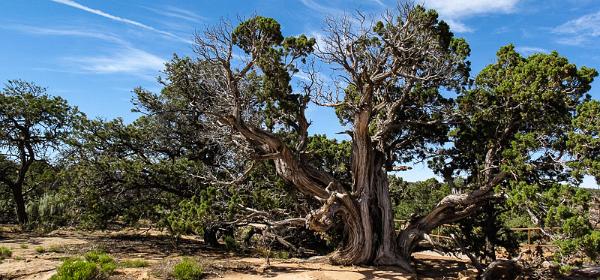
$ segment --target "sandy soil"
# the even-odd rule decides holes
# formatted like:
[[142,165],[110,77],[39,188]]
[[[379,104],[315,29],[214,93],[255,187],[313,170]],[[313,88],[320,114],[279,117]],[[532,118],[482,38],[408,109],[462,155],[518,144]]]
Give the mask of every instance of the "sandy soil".
[[[149,266],[141,268],[119,268],[110,279],[168,279],[173,266],[184,256],[195,258],[205,269],[207,279],[244,280],[266,279],[279,280],[305,279],[316,280],[341,279],[346,280],[381,279],[418,279],[413,275],[408,275],[392,267],[347,267],[330,265],[323,258],[310,260],[292,259],[271,259],[268,267],[265,259],[250,256],[242,257],[229,253],[208,248],[201,241],[192,236],[185,236],[176,243],[162,232],[136,230],[101,232],[84,232],[73,230],[58,230],[42,236],[0,230],[0,245],[12,249],[12,256],[0,262],[0,279],[49,279],[65,257],[79,256],[90,250],[101,249],[112,255],[117,262],[129,259],[143,259],[149,261]],[[419,279],[456,279],[469,274],[464,260],[440,256],[433,253],[416,254]],[[38,248],[45,248],[43,252]]]

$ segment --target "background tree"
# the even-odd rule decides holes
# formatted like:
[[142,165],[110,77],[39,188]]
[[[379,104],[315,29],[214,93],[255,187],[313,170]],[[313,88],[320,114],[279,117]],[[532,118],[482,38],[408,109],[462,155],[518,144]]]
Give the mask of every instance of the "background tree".
[[[586,131],[578,128],[577,108],[588,108],[590,85],[597,73],[594,69],[584,67],[578,68],[555,52],[548,54],[536,54],[526,58],[519,55],[511,44],[500,49],[497,54],[497,62],[488,66],[476,77],[474,88],[461,94],[457,100],[460,119],[450,134],[453,147],[440,152],[441,156],[432,161],[432,166],[440,173],[449,178],[460,173],[466,174],[466,185],[471,191],[446,197],[431,213],[417,221],[421,229],[469,216],[491,199],[508,198],[509,206],[530,215],[532,222],[542,227],[549,227],[547,214],[559,212],[563,224],[589,233],[589,222],[576,212],[579,207],[586,207],[585,191],[575,189],[581,179],[570,166],[580,166],[584,162],[585,169],[599,159],[590,152],[584,154],[593,156],[582,162],[572,146],[575,142],[593,144],[593,139],[582,140],[581,132]],[[564,238],[576,237],[572,234],[560,235]],[[573,231],[565,228],[565,233]],[[489,218],[496,216],[490,213]]]
[[77,120],[81,115],[76,108],[69,106],[65,100],[59,97],[48,96],[45,89],[32,83],[11,79],[0,93],[0,149],[5,164],[1,165],[2,181],[11,190],[16,208],[17,217],[20,224],[24,225],[28,222],[26,210],[25,194],[29,193],[31,189],[24,189],[24,187],[35,187],[26,183],[28,173],[34,163],[41,161],[50,161],[65,140],[65,136],[70,132]]

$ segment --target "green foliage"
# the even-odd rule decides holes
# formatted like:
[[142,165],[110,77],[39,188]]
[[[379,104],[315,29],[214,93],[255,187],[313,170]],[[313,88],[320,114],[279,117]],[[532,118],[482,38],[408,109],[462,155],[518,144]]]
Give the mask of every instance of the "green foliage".
[[596,230],[592,231],[588,234],[584,236],[583,237],[580,245],[587,256],[594,260],[598,260],[600,256],[600,231]]
[[225,236],[223,240],[224,240],[225,246],[227,250],[231,251],[235,251],[239,249],[239,245],[235,238],[236,237],[231,236],[227,235],[229,236]]
[[178,235],[188,233],[204,234],[205,225],[214,219],[213,212],[208,210],[217,210],[213,208],[213,203],[215,203],[216,189],[214,188],[209,188],[202,192],[199,197],[194,196],[190,199],[186,199],[181,201],[178,208],[168,213],[163,222],[173,234]]
[[506,219],[504,214],[509,211],[504,202],[500,199],[496,199],[488,202],[482,207],[482,211],[468,219],[461,220],[458,224],[460,232],[459,237],[461,241],[475,257],[477,257],[482,264],[488,264],[496,259],[496,252],[499,247],[503,248],[511,257],[515,257],[519,252],[519,243],[526,240],[520,240],[517,233],[513,232],[508,228]]
[[83,280],[104,279],[101,274],[96,264],[91,262],[86,261],[82,260],[72,259],[63,262],[57,269],[57,273],[50,278],[52,280]]
[[411,183],[403,181],[402,178],[394,176],[389,176],[390,188],[390,193],[394,206],[395,218],[397,219],[408,220],[414,217],[423,215],[427,213],[444,197],[450,193],[449,185],[440,183],[435,179],[429,179],[425,181]]
[[203,278],[203,269],[198,263],[193,260],[189,258],[185,258],[180,262],[174,266],[172,274],[175,279],[180,280],[195,280]]
[[55,154],[60,151],[68,140],[69,135],[73,128],[78,125],[83,116],[76,108],[69,106],[65,99],[48,95],[45,89],[32,83],[19,80],[12,80],[7,82],[5,87],[0,93],[0,150],[4,151],[0,160],[0,181],[12,190],[18,219],[20,224],[25,225],[28,221],[25,209],[24,186],[33,191],[40,191],[35,187],[42,182],[43,178],[31,179],[30,171],[37,165],[42,165],[52,159]]
[[58,245],[54,245],[50,246],[46,251],[48,252],[57,253],[62,253],[64,252],[64,248]]
[[46,248],[45,248],[41,246],[37,246],[36,248],[35,246],[35,251],[40,254],[42,254],[46,252]]
[[48,230],[53,229],[59,226],[66,225],[68,220],[71,209],[68,207],[69,199],[61,193],[54,193],[46,192],[38,199],[29,201],[27,205],[27,211],[30,221],[35,227]]
[[0,260],[5,259],[3,258],[8,258],[12,256],[12,251],[8,248],[4,246],[0,246]]
[[329,139],[324,135],[313,135],[309,137],[306,149],[310,154],[309,154],[308,160],[312,165],[328,172],[342,182],[351,182],[350,174],[351,158],[351,151],[352,149],[350,141],[339,141],[335,139]]
[[573,169],[573,176],[580,177],[585,174],[588,174],[595,177],[597,182],[600,182],[600,117],[600,101],[596,100],[590,100],[580,105],[577,109],[577,114],[573,121],[574,130],[569,135],[568,146],[578,160],[571,162],[569,166]]
[[147,267],[149,266],[149,262],[145,260],[141,259],[128,259],[130,260],[125,260],[120,262],[119,265],[120,267],[131,268],[136,268]]
[[85,260],[89,262],[97,264],[99,268],[100,273],[107,275],[111,274],[116,268],[117,266],[115,260],[109,255],[103,252],[97,251],[90,251],[84,255]]
[[57,272],[51,279],[56,280],[82,280],[103,279],[107,279],[113,272],[116,268],[116,264],[113,258],[109,255],[105,253],[96,251],[90,251],[84,255],[84,259],[75,258],[66,260],[58,267]]

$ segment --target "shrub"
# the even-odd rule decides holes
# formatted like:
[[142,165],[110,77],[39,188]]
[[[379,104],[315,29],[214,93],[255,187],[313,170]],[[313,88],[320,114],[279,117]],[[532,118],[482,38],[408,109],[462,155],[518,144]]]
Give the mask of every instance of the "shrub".
[[20,244],[20,248],[25,249],[26,249],[30,247],[26,244]]
[[134,259],[130,260],[126,260],[121,262],[120,265],[121,267],[130,268],[134,268],[145,267],[149,266],[149,263],[145,260],[137,259]]
[[278,251],[273,254],[274,259],[275,258],[280,259],[289,259],[290,257],[290,253],[287,251]]
[[59,253],[63,253],[64,251],[65,250],[61,247],[57,245],[53,245],[51,246],[46,250],[49,252]]
[[233,236],[225,236],[224,239],[225,246],[227,250],[233,251],[238,249],[239,247],[239,245]]
[[45,253],[46,251],[46,249],[45,248],[41,246],[37,246],[35,249],[36,252],[42,254],[40,253]]
[[600,231],[592,231],[591,233],[587,235],[582,238],[581,245],[583,248],[583,250],[586,254],[589,257],[593,260],[597,260],[599,258],[600,254]]
[[57,268],[57,274],[51,277],[51,280],[87,280],[103,278],[99,270],[98,271],[98,266],[94,263],[82,260],[66,260],[62,265]]
[[178,280],[192,280],[201,279],[203,271],[200,265],[194,261],[188,258],[184,258],[181,262],[174,266],[173,271],[173,277]]
[[116,268],[116,263],[113,258],[109,255],[103,252],[97,251],[90,251],[84,256],[86,261],[91,262],[97,264],[100,268],[100,272],[104,274],[109,274],[113,272]]
[[12,256],[12,252],[9,248],[2,246],[0,246],[0,260],[7,258]]
[[63,263],[57,270],[57,274],[50,279],[54,280],[81,280],[106,279],[116,268],[116,263],[112,257],[104,252],[95,251],[91,251],[85,254],[84,259],[69,259],[63,262]]
[[52,194],[46,193],[38,200],[30,201],[27,206],[27,212],[33,226],[42,230],[51,230],[58,227],[58,226],[65,225],[68,219],[67,216],[68,211],[67,204],[68,198],[60,194]]

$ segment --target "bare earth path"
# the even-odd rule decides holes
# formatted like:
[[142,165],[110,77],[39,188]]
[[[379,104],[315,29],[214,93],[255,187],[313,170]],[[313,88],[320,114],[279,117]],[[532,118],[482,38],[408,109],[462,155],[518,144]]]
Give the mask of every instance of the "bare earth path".
[[[64,258],[79,256],[90,250],[99,249],[111,254],[118,262],[129,259],[145,259],[150,266],[139,268],[119,268],[110,279],[168,279],[173,266],[185,255],[195,259],[205,268],[207,279],[244,280],[266,279],[277,280],[307,279],[316,280],[340,279],[345,280],[382,279],[418,279],[413,275],[408,275],[392,267],[347,267],[330,265],[323,260],[271,259],[270,266],[266,266],[265,259],[252,256],[242,257],[229,253],[208,248],[197,237],[185,236],[175,245],[174,240],[161,232],[150,230],[98,231],[91,232],[72,230],[58,230],[45,235],[36,235],[13,232],[9,229],[0,227],[0,246],[11,248],[12,256],[0,262],[0,279],[48,279],[54,274]],[[414,255],[418,260],[419,279],[454,279],[458,277],[458,272],[466,269],[464,261],[430,254]]]

